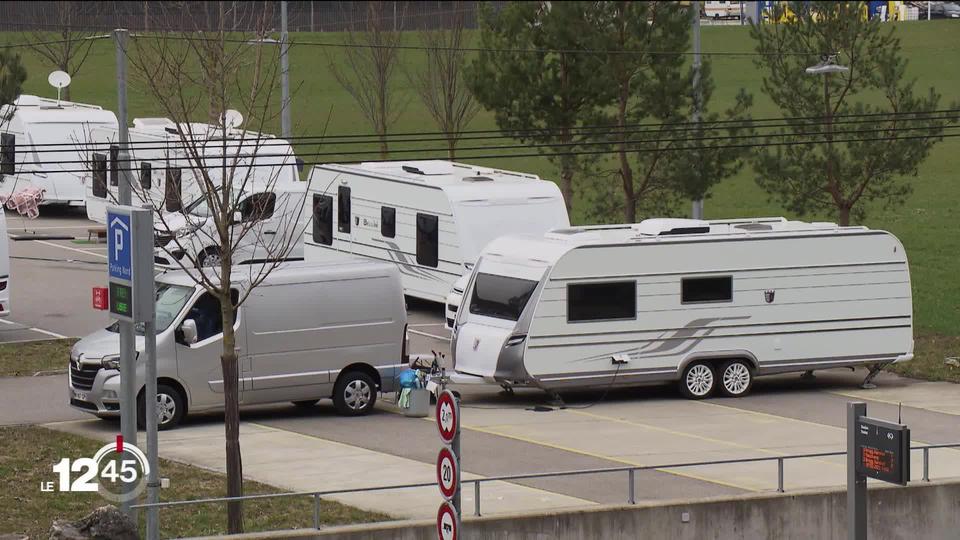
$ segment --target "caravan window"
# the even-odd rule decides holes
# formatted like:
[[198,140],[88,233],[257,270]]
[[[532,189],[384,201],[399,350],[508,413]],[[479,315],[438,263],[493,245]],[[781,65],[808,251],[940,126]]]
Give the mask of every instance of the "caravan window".
[[636,281],[569,284],[567,290],[567,304],[568,322],[579,322],[609,320],[631,320],[636,318]]
[[438,267],[438,251],[439,247],[438,234],[438,216],[419,213],[417,215],[416,248],[416,255],[417,263],[425,266]]
[[681,279],[681,299],[682,303],[696,303],[727,302],[732,301],[732,276],[723,276],[721,277],[685,278]]
[[0,136],[0,175],[15,175],[16,152],[15,134],[3,133]]
[[339,186],[338,191],[338,232],[349,233],[351,232],[351,189],[346,186]]
[[331,246],[333,237],[332,232],[333,198],[328,195],[323,195],[315,194],[313,198],[313,242]]
[[181,188],[182,189],[181,183],[182,179],[180,168],[168,168],[166,171],[165,196],[165,204],[167,212],[178,212],[182,210]]
[[142,189],[148,190],[152,188],[152,165],[148,162],[141,162],[140,180],[140,184]]
[[396,233],[396,209],[392,207],[382,206],[381,209],[381,236],[388,238],[394,238]]
[[105,199],[107,196],[107,156],[100,153],[94,153],[92,156],[92,162],[91,166],[92,172],[92,189],[94,197]]
[[537,286],[538,282],[530,280],[483,273],[477,273],[470,303],[470,313],[485,316],[514,321],[518,320],[523,310]]
[[119,146],[115,145],[111,145],[109,150],[110,154],[110,186],[119,186],[119,166],[118,162],[119,156]]

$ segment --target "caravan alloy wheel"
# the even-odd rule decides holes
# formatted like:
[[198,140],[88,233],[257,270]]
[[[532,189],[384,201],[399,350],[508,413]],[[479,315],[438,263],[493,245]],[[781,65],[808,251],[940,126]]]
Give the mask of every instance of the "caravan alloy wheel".
[[710,396],[714,391],[716,384],[716,376],[713,368],[710,364],[703,362],[696,362],[691,364],[685,369],[680,382],[681,391],[687,397],[691,399],[702,399]]
[[740,397],[747,394],[752,386],[753,378],[751,367],[745,360],[732,360],[724,364],[721,373],[721,391],[723,395],[730,397]]

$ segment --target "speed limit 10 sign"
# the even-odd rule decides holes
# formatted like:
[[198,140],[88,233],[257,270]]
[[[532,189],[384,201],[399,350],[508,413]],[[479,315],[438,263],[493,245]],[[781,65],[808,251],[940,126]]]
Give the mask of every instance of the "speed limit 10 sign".
[[439,540],[458,540],[459,536],[459,524],[455,510],[451,504],[445,501],[441,505],[438,511],[437,520],[437,531]]
[[451,444],[459,431],[459,408],[454,395],[450,390],[444,390],[437,399],[436,412],[436,420],[441,440],[446,444]]
[[446,447],[442,447],[439,452],[436,465],[437,471],[437,480],[439,489],[445,500],[452,501],[455,495],[459,485],[459,470],[457,460],[452,451]]

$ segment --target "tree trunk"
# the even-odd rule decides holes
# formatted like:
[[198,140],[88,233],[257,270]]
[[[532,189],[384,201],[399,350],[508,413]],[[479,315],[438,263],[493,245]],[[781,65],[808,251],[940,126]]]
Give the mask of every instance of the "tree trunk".
[[838,208],[838,224],[841,226],[849,226],[850,222],[850,216],[851,208],[843,205]]
[[635,223],[636,219],[636,203],[634,187],[633,171],[630,166],[627,154],[626,141],[627,136],[625,131],[626,125],[626,112],[629,95],[629,83],[624,81],[621,85],[618,107],[618,126],[620,130],[618,154],[619,159],[624,199],[624,215],[625,223]]
[[[243,493],[242,459],[239,437],[239,387],[240,381],[236,340],[234,329],[234,314],[233,301],[230,287],[231,275],[232,254],[228,249],[222,254],[221,269],[221,288],[219,295],[223,325],[223,346],[221,358],[221,366],[224,384],[224,407],[225,447],[227,478],[227,497],[241,497]],[[243,506],[241,500],[227,503],[227,533],[234,534],[243,533]],[[222,241],[223,246],[230,245]]]
[[452,133],[448,133],[446,136],[447,140],[448,152],[448,157],[450,161],[455,161],[455,157],[456,139]]

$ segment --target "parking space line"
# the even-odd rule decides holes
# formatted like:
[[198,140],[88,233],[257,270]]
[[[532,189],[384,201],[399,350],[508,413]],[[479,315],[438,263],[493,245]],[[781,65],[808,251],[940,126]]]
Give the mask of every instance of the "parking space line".
[[412,334],[428,337],[439,340],[444,341],[449,341],[449,336],[444,337],[416,330],[408,329],[408,332]]
[[41,240],[32,240],[35,242],[44,245],[48,246],[62,249],[76,252],[88,255],[99,257],[106,259],[108,258],[106,254],[101,254],[88,251],[67,246],[65,246]]
[[424,323],[408,324],[408,327],[417,327],[438,326],[444,326],[444,323],[440,322],[442,323]]
[[67,336],[35,327],[27,327],[19,323],[0,318],[0,323],[4,324],[13,325],[17,325],[23,327],[21,328],[47,335],[57,339],[66,339],[70,336]]
[[[853,398],[858,400],[871,401],[896,406],[902,406],[903,402],[871,397],[867,397],[853,393],[848,393],[841,391],[830,391],[829,393],[849,398]],[[955,412],[932,407],[923,407],[907,404],[906,406],[921,410],[954,416],[960,416]]]
[[[468,426],[461,424],[461,428],[478,432],[512,439],[530,444],[546,447],[603,460],[635,466],[647,466],[647,464],[619,457],[611,456],[542,441],[513,434],[509,434],[486,428]],[[656,471],[701,481],[750,492],[761,492],[757,488],[717,479],[704,477],[695,474],[668,469],[655,468]],[[429,421],[434,422],[433,419],[428,418]]]

